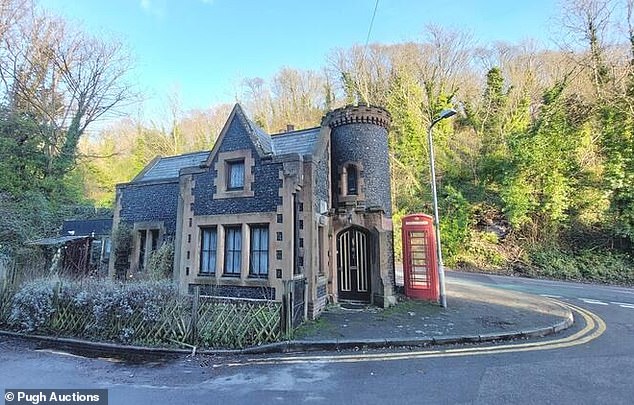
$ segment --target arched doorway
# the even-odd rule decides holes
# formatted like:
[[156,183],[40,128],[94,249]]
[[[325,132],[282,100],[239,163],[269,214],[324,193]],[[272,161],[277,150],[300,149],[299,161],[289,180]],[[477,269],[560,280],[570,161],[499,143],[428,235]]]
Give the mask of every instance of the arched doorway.
[[371,292],[371,277],[368,247],[369,249],[369,233],[361,228],[351,227],[339,233],[337,237],[337,265],[338,287],[338,299],[370,302]]

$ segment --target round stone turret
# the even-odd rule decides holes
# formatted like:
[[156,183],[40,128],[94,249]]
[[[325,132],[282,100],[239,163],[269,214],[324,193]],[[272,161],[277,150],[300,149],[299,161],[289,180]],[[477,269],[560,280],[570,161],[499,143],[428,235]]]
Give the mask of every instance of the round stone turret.
[[359,123],[366,123],[378,125],[388,130],[391,120],[389,112],[381,107],[369,106],[362,104],[358,106],[351,105],[337,109],[329,113],[325,118],[328,124],[332,129],[343,125]]
[[391,120],[389,112],[382,108],[373,106],[359,105],[340,108],[329,113],[324,119],[324,124],[328,125],[331,129],[333,197],[337,208],[363,208],[369,211],[377,211],[382,210],[387,216],[391,216],[391,189],[388,147],[388,130]]

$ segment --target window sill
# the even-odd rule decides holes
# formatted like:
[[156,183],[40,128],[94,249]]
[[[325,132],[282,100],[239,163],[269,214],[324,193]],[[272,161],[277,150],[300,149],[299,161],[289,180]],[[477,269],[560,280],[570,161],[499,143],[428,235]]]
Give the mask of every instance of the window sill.
[[358,195],[352,195],[348,194],[350,195],[339,195],[338,198],[339,202],[346,203],[352,203],[357,201],[360,199]]
[[239,189],[237,190],[224,190],[216,193],[213,197],[215,199],[238,198],[247,197],[252,197],[254,196],[254,192],[250,190]]

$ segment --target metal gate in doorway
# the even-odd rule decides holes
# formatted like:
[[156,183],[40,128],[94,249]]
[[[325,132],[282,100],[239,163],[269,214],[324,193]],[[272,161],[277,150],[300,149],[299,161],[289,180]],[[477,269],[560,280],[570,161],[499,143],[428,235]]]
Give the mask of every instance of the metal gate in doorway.
[[337,261],[338,283],[338,293],[339,299],[370,302],[371,286],[371,278],[368,249],[369,243],[369,234],[365,231],[359,228],[352,227],[341,232],[337,237]]

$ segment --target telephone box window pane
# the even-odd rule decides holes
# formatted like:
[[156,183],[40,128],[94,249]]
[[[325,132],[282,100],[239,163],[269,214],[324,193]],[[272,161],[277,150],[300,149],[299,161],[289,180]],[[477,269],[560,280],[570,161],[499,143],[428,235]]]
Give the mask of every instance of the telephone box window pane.
[[429,286],[429,279],[427,259],[427,241],[425,232],[409,231],[410,241],[410,255],[411,264],[410,287],[413,288],[425,288]]

